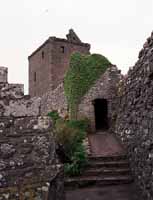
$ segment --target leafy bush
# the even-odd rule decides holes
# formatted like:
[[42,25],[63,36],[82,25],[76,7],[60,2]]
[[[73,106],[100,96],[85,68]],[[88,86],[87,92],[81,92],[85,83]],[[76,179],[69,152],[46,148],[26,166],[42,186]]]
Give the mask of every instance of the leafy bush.
[[74,153],[71,159],[71,162],[69,163],[65,163],[64,167],[65,173],[66,174],[72,176],[81,174],[81,173],[86,165],[87,163],[87,158],[85,150],[82,144],[81,143],[77,145],[77,148]]
[[85,120],[71,120],[67,122],[70,127],[75,128],[76,128],[83,131],[87,131],[88,127],[89,127],[89,123],[88,119],[83,119]]
[[51,117],[52,120],[54,124],[55,124],[58,119],[60,119],[60,117],[57,111],[52,111],[48,113],[48,116]]
[[55,132],[56,140],[58,144],[62,145],[64,151],[65,157],[69,162],[64,164],[65,173],[68,175],[77,175],[81,173],[83,169],[87,162],[87,157],[85,149],[83,145],[83,140],[85,139],[86,135],[86,131],[87,125],[85,121],[68,121],[61,119],[57,119],[55,125]]
[[77,119],[77,111],[78,103],[79,105],[81,99],[86,93],[94,83],[106,70],[111,63],[110,63],[108,59],[103,56],[98,54],[86,55],[82,55],[79,53],[74,53],[71,57],[70,64],[69,68],[65,76],[64,81],[64,91],[68,102],[70,113],[71,119]]
[[74,150],[72,149],[75,148],[75,143],[77,135],[79,131],[68,126],[66,121],[62,119],[58,119],[60,120],[57,120],[55,126],[56,132],[55,137],[56,135],[56,141],[61,145],[62,145],[65,151],[65,154],[69,156],[69,155],[73,154],[70,152]]
[[54,134],[58,147],[57,152],[60,157],[61,161],[65,162],[64,163],[64,167],[66,175],[76,175],[80,174],[87,163],[87,157],[85,149],[83,145],[83,140],[85,139],[88,126],[89,123],[88,120],[78,120],[80,121],[74,120],[70,120],[62,119],[59,115],[57,111],[53,111],[48,113],[48,116],[53,120],[54,126]]

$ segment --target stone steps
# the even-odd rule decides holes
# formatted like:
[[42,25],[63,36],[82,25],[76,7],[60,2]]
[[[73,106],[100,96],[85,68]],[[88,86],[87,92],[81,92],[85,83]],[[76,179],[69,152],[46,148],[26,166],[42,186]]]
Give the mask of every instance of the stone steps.
[[99,176],[101,177],[93,176],[90,176],[86,177],[81,177],[67,178],[66,183],[65,181],[65,186],[68,188],[78,188],[92,186],[99,186],[112,185],[127,184],[132,182],[132,177],[130,176]]
[[85,176],[93,176],[108,175],[113,175],[117,176],[122,175],[129,175],[130,173],[130,169],[128,168],[116,168],[118,169],[114,168],[106,168],[90,169],[90,168],[86,170],[85,171],[83,174]]
[[121,161],[126,160],[127,160],[127,157],[124,153],[123,155],[114,155],[110,156],[112,155],[108,156],[104,156],[98,155],[94,156],[92,155],[88,157],[89,161],[92,161],[90,162],[95,161],[118,161],[123,160]]
[[109,168],[120,168],[118,167],[123,168],[129,168],[129,162],[127,160],[123,160],[123,161],[121,160],[119,161],[97,161],[91,162],[89,161],[88,167],[91,168],[104,168],[102,167]]
[[88,165],[84,172],[78,177],[67,177],[65,180],[65,187],[69,189],[75,188],[79,188],[93,186],[94,186],[115,185],[131,183],[133,179],[130,173],[130,170],[128,161],[125,155],[121,155],[123,156],[110,156],[106,157],[100,156],[90,156]]

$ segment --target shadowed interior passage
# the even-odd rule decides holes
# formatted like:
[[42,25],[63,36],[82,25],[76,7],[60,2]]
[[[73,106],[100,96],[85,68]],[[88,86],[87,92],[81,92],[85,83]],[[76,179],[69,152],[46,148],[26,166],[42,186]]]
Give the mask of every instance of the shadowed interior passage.
[[108,128],[108,103],[106,99],[95,99],[94,101],[95,117],[95,122],[96,130],[107,130]]

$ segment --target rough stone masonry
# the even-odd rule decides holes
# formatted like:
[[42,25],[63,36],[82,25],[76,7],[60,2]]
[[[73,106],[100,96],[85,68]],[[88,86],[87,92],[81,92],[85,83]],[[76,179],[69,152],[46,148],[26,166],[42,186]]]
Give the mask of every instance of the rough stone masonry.
[[[96,131],[95,128],[95,121],[94,103],[93,103],[95,99],[106,99],[108,102],[108,114],[109,128],[112,129],[114,128],[114,113],[116,116],[117,91],[117,87],[120,80],[122,80],[122,76],[120,72],[116,66],[114,65],[110,65],[104,74],[102,74],[99,78],[92,86],[86,94],[82,97],[80,102],[78,106],[78,114],[77,112],[78,119],[82,119],[86,118],[90,120],[90,124],[91,128],[92,131]],[[57,110],[59,114],[63,117],[65,117],[68,113],[68,105],[66,97],[64,93],[64,86],[62,82],[55,90],[48,90],[41,98],[41,113],[44,115],[51,111],[56,110]]]
[[139,185],[143,191],[145,199],[153,200],[153,32],[147,40],[139,54],[139,58],[137,62],[133,68],[129,70],[127,78],[124,80],[123,85],[119,90],[120,98],[119,97],[118,116],[116,126],[116,132],[123,142],[127,146],[131,165],[136,181]]
[[51,121],[46,117],[40,116],[40,100],[38,99],[30,100],[29,97],[23,95],[23,85],[17,84],[9,84],[7,81],[7,68],[0,67],[0,200],[63,200],[64,198],[62,166],[57,164],[56,163],[55,142],[51,130]]

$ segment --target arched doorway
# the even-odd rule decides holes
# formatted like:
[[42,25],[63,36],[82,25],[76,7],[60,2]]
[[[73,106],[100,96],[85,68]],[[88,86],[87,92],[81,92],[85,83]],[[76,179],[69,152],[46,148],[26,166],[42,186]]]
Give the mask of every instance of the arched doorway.
[[109,128],[108,119],[108,103],[107,99],[95,99],[94,102],[95,118],[95,126],[96,130],[107,130]]

